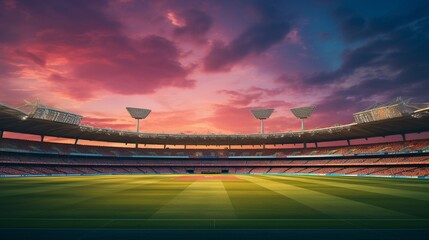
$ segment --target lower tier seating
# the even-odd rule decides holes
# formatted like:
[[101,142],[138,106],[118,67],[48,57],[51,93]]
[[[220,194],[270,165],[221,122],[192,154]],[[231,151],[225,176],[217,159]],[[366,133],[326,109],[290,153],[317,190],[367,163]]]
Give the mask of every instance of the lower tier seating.
[[398,167],[394,166],[380,167],[322,167],[318,168],[310,167],[270,168],[263,167],[245,168],[227,167],[229,168],[211,168],[191,167],[187,168],[173,167],[100,167],[96,166],[92,167],[62,166],[44,166],[0,165],[0,175],[41,175],[86,174],[170,174],[199,173],[223,173],[252,174],[333,174],[358,175],[393,176],[429,176],[429,167]]
[[154,159],[141,159],[95,156],[79,156],[40,154],[9,152],[0,152],[0,175],[44,175],[67,174],[150,174],[215,173],[260,174],[326,174],[359,175],[400,176],[429,176],[429,155],[425,153],[418,153],[396,156],[387,155],[383,156],[373,156],[361,157],[349,156],[340,158],[320,157],[313,159],[283,159],[279,158],[261,159],[250,158],[246,159],[232,159],[228,160],[220,159],[164,159],[160,158]]

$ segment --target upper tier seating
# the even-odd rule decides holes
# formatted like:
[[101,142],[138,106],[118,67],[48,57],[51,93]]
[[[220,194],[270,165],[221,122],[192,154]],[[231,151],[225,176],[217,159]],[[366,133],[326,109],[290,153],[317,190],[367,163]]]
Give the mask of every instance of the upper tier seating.
[[96,146],[80,145],[40,142],[11,139],[0,139],[0,150],[4,151],[8,151],[70,155],[102,156],[107,157],[127,157],[150,156],[168,156],[191,157],[220,157],[273,156],[289,156],[312,155],[345,154],[372,153],[410,151],[416,150],[429,149],[429,140],[418,140],[402,142],[383,143],[333,147],[326,147],[302,149],[293,149],[289,148],[285,149],[205,149],[161,149],[108,147]]

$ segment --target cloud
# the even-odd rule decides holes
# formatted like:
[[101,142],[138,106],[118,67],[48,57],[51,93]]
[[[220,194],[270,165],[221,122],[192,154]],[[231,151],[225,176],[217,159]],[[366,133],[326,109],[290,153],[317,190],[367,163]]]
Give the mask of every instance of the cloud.
[[206,41],[205,36],[213,25],[213,20],[211,16],[202,11],[195,9],[190,9],[176,13],[172,12],[168,12],[168,17],[172,23],[172,24],[176,26],[174,30],[174,36],[187,40],[198,43],[205,43]]
[[[257,87],[251,87],[244,90],[225,90],[217,91],[221,94],[227,94],[230,98],[228,101],[229,104],[235,106],[259,105],[258,107],[264,107],[267,106],[272,107],[277,106],[278,102],[274,101],[272,102],[262,102],[263,99],[269,98],[275,96],[284,92],[286,88],[280,87],[273,89],[268,89]],[[264,106],[260,104],[264,103]],[[284,103],[283,101],[280,103]],[[267,104],[271,103],[273,104]]]
[[256,130],[255,127],[249,127],[252,126],[258,125],[257,120],[254,119],[250,112],[251,108],[247,107],[236,107],[229,105],[217,104],[213,106],[213,115],[202,120],[206,122],[218,129],[222,129],[224,131],[238,133],[248,132],[250,130]]
[[[185,88],[193,88],[196,81],[186,78],[193,68],[182,65],[180,61],[181,51],[173,41],[158,35],[148,35],[138,38],[132,38],[124,34],[122,25],[106,12],[107,3],[102,1],[19,1],[14,8],[0,9],[0,30],[5,48],[0,48],[0,53],[4,53],[7,63],[14,56],[35,64],[20,64],[18,72],[27,72],[35,67],[44,67],[44,73],[47,77],[41,80],[39,76],[34,76],[39,82],[43,82],[51,92],[81,101],[86,101],[94,97],[101,91],[122,94],[149,94],[166,87]],[[15,49],[13,56],[4,52],[8,49]],[[4,36],[11,35],[13,39]]]
[[180,51],[173,42],[163,37],[154,35],[150,35],[137,42],[126,42],[127,46],[119,45],[113,40],[110,44],[107,38],[104,48],[108,52],[102,53],[94,51],[85,56],[83,63],[73,64],[74,70],[74,77],[95,83],[103,89],[120,94],[143,94],[152,93],[158,89],[166,87],[191,88],[195,86],[195,81],[186,78],[190,70],[185,68],[179,61]]
[[302,41],[300,36],[299,33],[298,29],[294,29],[292,30],[287,34],[286,38],[288,41],[289,42],[293,44],[302,44]]
[[361,40],[360,44],[356,47],[350,47],[344,51],[341,66],[336,70],[303,75],[297,78],[282,76],[277,81],[287,86],[299,89],[306,90],[308,94],[324,91],[328,94],[317,104],[320,106],[319,110],[325,112],[329,123],[329,116],[334,114],[341,120],[351,122],[352,113],[362,110],[376,101],[385,102],[400,96],[413,98],[417,101],[427,101],[427,93],[424,89],[429,89],[429,17],[428,19],[429,9],[426,5],[402,16],[368,19],[361,17],[355,13],[341,9],[337,10],[336,15],[340,13],[341,17],[336,16],[336,20],[343,34],[348,41]]
[[69,98],[76,99],[81,101],[85,101],[95,97],[96,89],[99,89],[93,83],[84,81],[79,79],[68,78],[58,74],[51,74],[46,80],[50,82],[51,84],[49,87],[51,91],[56,92]]
[[17,106],[22,104],[24,99],[34,99],[37,93],[32,92],[27,89],[23,88],[16,79],[15,72],[20,70],[19,66],[17,66],[12,62],[4,62],[0,60],[0,83],[2,90],[0,93],[0,103],[6,103],[13,106]]
[[238,36],[229,43],[227,44],[221,41],[214,41],[210,51],[203,61],[204,65],[204,70],[209,72],[224,71],[229,71],[234,65],[250,55],[257,55],[265,51],[275,44],[283,40],[290,30],[290,24],[279,16],[274,6],[269,3],[258,2],[257,5],[261,8],[255,8],[260,18],[258,22],[249,26]]
[[37,32],[44,29],[57,29],[65,31],[71,34],[78,34],[90,31],[95,29],[102,30],[119,30],[121,24],[111,19],[101,10],[108,4],[105,1],[97,0],[92,1],[78,0],[72,2],[63,0],[49,0],[47,1],[33,0],[14,1],[13,7],[0,7],[0,42],[12,44],[17,44],[25,42],[34,37]]
[[[320,109],[325,112],[327,116],[334,113],[340,119],[352,121],[351,114],[361,110],[371,105],[375,102],[386,102],[397,97],[413,98],[417,101],[427,102],[427,89],[429,89],[429,31],[428,4],[410,13],[396,18],[380,18],[367,20],[363,18],[364,26],[358,27],[352,27],[352,22],[359,22],[346,18],[339,20],[339,25],[349,40],[358,39],[365,40],[360,47],[346,50],[343,56],[343,65],[335,71],[317,74],[310,78],[304,79],[304,84],[329,87],[335,86],[330,94],[319,103]],[[354,15],[357,20],[362,18]],[[350,28],[344,29],[348,24]]]
[[229,103],[232,105],[237,106],[246,106],[252,103],[253,102],[261,100],[262,94],[261,92],[248,93],[244,93],[236,91],[230,90],[222,90],[218,92],[220,93],[229,95],[230,97]]
[[377,36],[397,30],[423,18],[427,18],[429,7],[427,3],[416,8],[412,11],[403,15],[379,17],[370,19],[366,19],[360,16],[352,9],[345,7],[337,8],[333,13],[334,18],[337,22],[344,37],[348,41],[355,41],[361,39],[365,39]]
[[29,60],[38,65],[42,67],[45,67],[46,63],[46,60],[43,58],[39,56],[34,53],[23,50],[17,49],[16,48],[15,53],[18,57]]

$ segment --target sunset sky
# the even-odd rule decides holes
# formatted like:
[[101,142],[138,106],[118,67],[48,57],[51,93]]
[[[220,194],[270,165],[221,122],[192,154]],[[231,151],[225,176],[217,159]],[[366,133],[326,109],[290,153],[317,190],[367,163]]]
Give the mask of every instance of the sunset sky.
[[0,103],[16,106],[38,99],[44,104],[82,115],[84,124],[124,130],[134,130],[136,122],[128,116],[125,106],[153,109],[151,115],[140,124],[143,132],[198,133],[259,133],[259,122],[253,118],[249,110],[253,108],[269,107],[277,109],[265,125],[266,132],[278,132],[300,129],[300,122],[289,112],[291,107],[318,105],[317,111],[307,122],[309,128],[330,126],[339,123],[353,122],[352,114],[378,102],[385,102],[400,96],[414,98],[416,102],[429,102],[429,5],[427,0],[417,1],[353,1],[307,0],[287,1],[216,0],[211,1],[191,0],[164,1],[112,0],[108,1],[88,0],[0,0]]

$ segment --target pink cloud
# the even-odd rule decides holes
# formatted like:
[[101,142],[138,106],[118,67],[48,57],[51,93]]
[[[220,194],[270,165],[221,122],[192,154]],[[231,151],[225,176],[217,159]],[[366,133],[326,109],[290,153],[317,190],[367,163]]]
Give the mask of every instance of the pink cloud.
[[228,90],[222,90],[218,92],[221,93],[229,95],[230,97],[229,103],[232,105],[237,106],[246,106],[252,103],[253,102],[257,101],[261,98],[262,94],[261,92],[253,93],[244,93],[236,91]]
[[39,56],[36,54],[25,50],[17,49],[14,52],[17,56],[24,59],[29,60],[34,63],[42,67],[45,67],[46,63],[46,60],[40,56]]
[[228,101],[229,105],[239,106],[258,105],[258,107],[273,107],[278,106],[282,104],[284,105],[284,101],[267,101],[269,98],[280,94],[285,92],[285,88],[281,86],[273,89],[268,89],[254,86],[244,90],[223,90],[219,91],[219,93],[228,95],[230,97]]
[[200,10],[196,9],[187,9],[189,10],[182,11],[175,13],[171,11],[168,14],[168,18],[175,27],[174,32],[174,36],[196,43],[206,43],[207,41],[205,38],[205,36],[213,25],[213,20],[211,16]]
[[177,27],[184,27],[186,24],[184,19],[178,14],[173,11],[169,11],[167,14],[167,17],[168,19],[171,23],[172,24]]
[[[66,7],[55,1],[55,2],[37,4],[19,2],[15,8],[9,9],[6,15],[14,24],[13,28],[0,23],[0,30],[4,30],[4,35],[14,36],[15,40],[7,45],[15,48],[14,56],[37,66],[46,68],[44,74],[48,77],[33,76],[40,82],[47,84],[46,89],[63,96],[86,102],[102,91],[124,94],[149,94],[166,87],[185,88],[194,88],[195,81],[187,77],[194,66],[185,66],[180,62],[181,50],[174,42],[164,37],[156,35],[149,35],[138,38],[131,38],[123,34],[121,30],[121,24],[110,18],[103,11],[104,3],[97,3],[77,2],[72,4],[64,3]],[[19,72],[23,72],[34,67],[28,64],[21,64]],[[28,18],[15,18],[14,15],[24,15],[24,11]],[[24,35],[33,35],[25,39]],[[7,58],[14,57],[8,53]],[[69,21],[72,17],[75,21]],[[64,9],[68,10],[60,13]]]
[[289,42],[293,44],[301,44],[302,42],[301,43],[301,38],[297,29],[293,29],[287,34],[286,38],[288,41]]

